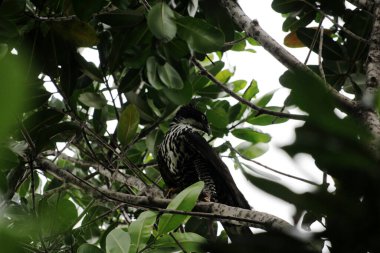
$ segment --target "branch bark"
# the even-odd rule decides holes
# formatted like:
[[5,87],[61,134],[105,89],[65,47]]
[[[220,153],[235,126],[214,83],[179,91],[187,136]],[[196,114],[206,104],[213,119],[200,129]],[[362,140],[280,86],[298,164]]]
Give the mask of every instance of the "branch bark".
[[198,202],[193,212],[184,212],[176,210],[163,209],[169,204],[170,199],[159,198],[144,196],[137,196],[119,192],[112,191],[107,189],[92,186],[90,183],[77,177],[64,169],[58,168],[52,161],[42,158],[38,158],[37,161],[43,170],[49,173],[60,180],[70,184],[87,192],[95,197],[108,200],[109,201],[121,202],[131,206],[140,207],[152,210],[157,210],[161,212],[186,214],[191,215],[224,221],[239,225],[248,225],[254,227],[263,229],[267,231],[296,232],[296,228],[287,222],[275,216],[261,212],[228,206],[223,204],[208,202]]
[[[253,38],[259,42],[265,50],[266,50],[275,58],[286,67],[290,70],[295,71],[300,71],[309,72],[315,74],[304,64],[291,54],[270,36],[266,31],[262,29],[257,20],[252,20],[248,17],[237,3],[236,1],[232,0],[220,0],[222,4],[228,11],[230,15],[237,25],[249,36]],[[339,108],[340,109],[345,112],[350,113],[357,110],[357,103],[351,100],[340,93],[332,87],[330,85],[326,85],[326,87],[336,101]]]
[[374,138],[373,142],[371,144],[371,148],[379,158],[380,154],[378,149],[380,142],[380,122],[379,115],[374,108],[374,102],[379,91],[380,81],[380,3],[376,3],[374,9],[374,21],[371,35],[369,43],[369,49],[367,61],[366,83],[366,87],[363,99],[364,108],[369,108],[362,111],[361,116]]
[[359,8],[366,9],[364,10],[371,11],[373,9],[375,2],[372,0],[346,0],[349,2]]

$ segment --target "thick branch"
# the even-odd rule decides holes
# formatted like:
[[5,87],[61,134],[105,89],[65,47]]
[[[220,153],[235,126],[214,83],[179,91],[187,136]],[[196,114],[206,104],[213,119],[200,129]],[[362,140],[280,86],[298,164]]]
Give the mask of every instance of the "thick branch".
[[[269,231],[276,231],[289,232],[296,231],[294,227],[285,221],[275,216],[269,214],[256,211],[233,207],[222,204],[209,202],[199,202],[194,209],[194,212],[186,212],[186,214],[203,217],[226,221],[234,224],[245,225],[249,224],[250,226],[260,228]],[[95,187],[65,170],[57,167],[54,163],[47,159],[39,158],[38,162],[43,170],[48,172],[57,178],[76,187],[80,188],[84,190],[95,197],[106,199],[113,201],[125,203],[129,205],[153,210],[157,210],[161,212],[178,213],[185,214],[181,211],[163,209],[167,206],[171,199],[166,199],[143,196],[138,196],[117,192],[102,188]]]
[[258,106],[243,98],[238,95],[229,89],[224,85],[220,82],[196,60],[192,57],[192,61],[194,65],[198,67],[202,74],[204,75],[215,84],[224,91],[232,97],[234,98],[243,104],[246,105],[256,111],[260,114],[264,114],[271,115],[282,118],[286,118],[298,120],[306,120],[308,116],[304,115],[292,114],[288,113],[272,111]]
[[380,3],[376,3],[374,11],[374,21],[371,35],[370,40],[368,56],[367,60],[366,85],[366,89],[364,94],[363,101],[364,108],[369,108],[365,110],[359,115],[364,121],[374,138],[373,142],[371,144],[371,148],[375,153],[376,155],[380,156],[378,146],[380,143],[380,121],[379,116],[375,109],[373,109],[373,104],[375,100],[379,90],[380,82]]
[[[237,3],[236,1],[232,0],[220,0],[222,4],[228,11],[230,15],[235,22],[241,29],[245,31],[247,35],[253,38],[259,42],[263,47],[266,50],[281,63],[290,70],[294,71],[298,71],[309,72],[315,74],[304,64],[291,54],[271,37],[266,31],[262,29],[257,20],[252,20],[248,17]],[[329,85],[325,86],[332,95],[336,101],[340,109],[345,112],[349,113],[356,109],[356,102],[352,101],[348,98],[341,94],[339,92]]]
[[113,172],[105,168],[101,164],[93,163],[82,161],[64,154],[61,154],[60,157],[65,160],[81,165],[93,167],[95,169],[102,175],[108,178],[111,182],[115,180],[121,183],[137,189],[141,195],[146,195],[163,196],[162,191],[154,186],[148,186],[138,178],[133,176],[124,174],[117,170]]
[[366,10],[371,11],[374,6],[374,0],[346,0],[349,2],[359,8],[365,9]]

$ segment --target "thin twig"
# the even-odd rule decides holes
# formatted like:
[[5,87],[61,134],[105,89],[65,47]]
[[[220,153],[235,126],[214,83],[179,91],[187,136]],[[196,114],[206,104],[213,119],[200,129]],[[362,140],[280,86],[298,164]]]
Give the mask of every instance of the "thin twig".
[[288,113],[272,111],[258,106],[243,98],[238,95],[229,89],[215,78],[212,74],[199,63],[195,58],[191,58],[192,63],[200,70],[202,75],[204,75],[210,80],[214,83],[220,88],[232,97],[239,101],[241,103],[248,106],[249,107],[258,112],[258,114],[265,114],[275,116],[282,118],[287,118],[296,120],[300,120],[304,121],[307,120],[307,116],[305,115],[292,114]]
[[322,25],[320,27],[320,38],[319,42],[318,57],[318,65],[321,76],[324,81],[325,83],[326,81],[326,77],[323,69],[322,62],[322,57],[323,43],[324,29]]

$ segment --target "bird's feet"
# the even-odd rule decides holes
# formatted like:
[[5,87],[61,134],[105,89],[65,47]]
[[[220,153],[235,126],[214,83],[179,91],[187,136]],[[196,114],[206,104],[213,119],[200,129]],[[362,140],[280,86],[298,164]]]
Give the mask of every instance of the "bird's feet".
[[180,189],[178,188],[170,188],[166,191],[165,196],[165,198],[170,198],[174,195],[176,195],[179,191],[180,193]]

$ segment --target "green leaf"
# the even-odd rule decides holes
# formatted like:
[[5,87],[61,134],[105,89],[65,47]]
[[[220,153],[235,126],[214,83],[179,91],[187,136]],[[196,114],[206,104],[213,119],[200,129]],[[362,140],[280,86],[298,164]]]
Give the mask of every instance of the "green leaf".
[[160,90],[165,87],[164,85],[160,80],[158,76],[157,70],[159,66],[154,56],[152,56],[148,58],[146,64],[146,70],[148,81],[156,90]]
[[[246,121],[247,122],[254,125],[258,125],[265,126],[274,124],[278,124],[283,123],[288,121],[288,118],[281,118],[279,117],[266,114],[262,114],[258,115],[256,114],[258,113],[254,112],[250,115],[249,115]],[[280,107],[265,107],[265,109],[266,109],[277,112],[283,112],[288,113],[289,111]]]
[[316,16],[316,11],[312,9],[308,11],[303,13],[298,19],[292,16],[286,17],[288,18],[284,21],[283,26],[282,28],[284,32],[290,31],[294,31],[300,27],[304,27],[306,26],[314,20]]
[[48,126],[53,125],[59,122],[63,119],[64,116],[65,115],[53,109],[43,109],[45,110],[38,111],[31,115],[23,121],[23,123],[29,134],[33,137],[34,134],[42,129],[46,128]]
[[182,89],[184,86],[184,84],[181,77],[174,67],[172,67],[169,63],[165,63],[163,66],[159,65],[158,68],[158,74],[160,78],[160,79],[168,88],[175,89]]
[[245,91],[243,95],[243,98],[249,101],[257,95],[259,91],[257,81],[253,79],[250,84],[248,88]]
[[19,32],[17,27],[15,23],[2,17],[0,17],[0,41],[3,42],[10,42],[14,40],[19,36]]
[[177,24],[173,21],[174,17],[174,13],[168,5],[164,2],[160,2],[152,7],[148,14],[147,19],[148,26],[155,37],[166,42],[171,40],[175,37],[177,30]]
[[272,5],[271,4],[272,9],[276,11],[277,12],[285,14],[285,13],[296,12],[300,10],[305,4],[298,0],[273,0]]
[[70,229],[74,226],[78,216],[76,207],[75,207],[74,203],[67,199],[54,195],[54,196],[46,200],[39,202],[39,206],[38,210],[39,214],[39,224],[41,225],[43,234],[45,236],[50,236],[65,232]]
[[223,32],[201,19],[194,18],[188,17],[181,17],[176,20],[178,27],[178,32],[179,36],[185,40],[188,44],[191,49],[197,52],[201,53],[205,53],[214,52],[221,49],[224,44],[225,40]]
[[136,26],[144,20],[144,16],[145,10],[144,8],[139,8],[135,10],[125,9],[127,10],[116,10],[111,12],[100,14],[96,16],[96,19],[104,23],[113,27],[134,27]]
[[86,92],[79,95],[78,100],[85,105],[89,107],[92,107],[96,109],[102,109],[107,103],[107,102],[103,95],[97,93],[91,92]]
[[93,62],[88,62],[84,57],[79,54],[76,54],[75,57],[80,66],[80,68],[79,69],[87,76],[93,80],[99,82],[99,83],[103,83],[104,82],[102,72],[97,68]]
[[251,159],[256,158],[264,154],[268,149],[268,145],[265,143],[251,144],[253,143],[248,142],[244,142],[235,147],[239,154],[248,159]]
[[248,141],[254,144],[263,142],[266,143],[270,141],[271,140],[271,136],[268,134],[266,134],[250,128],[242,128],[238,129],[234,129],[232,132],[233,135],[238,138],[241,139]]
[[85,22],[75,19],[71,20],[68,20],[56,22],[52,22],[51,26],[53,31],[55,31],[57,35],[61,36],[64,39],[72,43],[78,47],[86,47],[95,46],[99,41],[97,34],[94,28],[89,24]]
[[2,171],[5,173],[6,173],[11,169],[15,167],[19,164],[18,156],[10,149],[6,147],[0,147],[0,171]]
[[229,121],[228,113],[222,108],[221,107],[217,107],[210,110],[209,109],[206,113],[206,114],[211,126],[214,126],[218,128],[224,128],[228,125]]
[[139,112],[137,108],[134,104],[129,104],[123,111],[120,116],[117,132],[117,135],[119,140],[123,145],[127,145],[133,139],[136,134],[140,120],[140,116]]
[[244,89],[247,84],[247,81],[243,80],[238,80],[234,81],[231,83],[233,87],[233,91],[236,92],[240,91],[240,90]]
[[141,83],[141,81],[140,70],[134,69],[130,69],[121,80],[118,89],[118,91],[123,93],[131,91],[137,88]]
[[165,88],[162,90],[166,97],[173,103],[177,105],[183,105],[188,103],[191,101],[193,93],[192,86],[189,82],[186,82],[185,81],[184,86],[181,90],[177,90],[173,89]]
[[89,20],[92,16],[95,13],[101,10],[103,6],[104,6],[108,3],[104,0],[83,0],[79,1],[73,0],[75,1],[71,1],[76,15],[81,19],[85,21]]
[[0,61],[5,57],[8,52],[8,45],[4,43],[0,43]]
[[[183,233],[175,232],[170,235],[165,235],[159,238],[158,238],[153,247],[162,250],[162,252],[182,252],[182,250],[185,250],[187,252],[203,252],[202,247],[203,245],[207,243],[207,240],[203,237],[197,234],[193,233]],[[182,249],[177,245],[180,244],[183,249]]]
[[138,252],[145,247],[147,243],[151,236],[153,230],[153,226],[156,220],[157,214],[151,211],[145,211],[139,215],[138,219],[132,222],[129,227],[128,230],[131,240],[131,244],[130,248],[129,253],[133,253]]
[[77,248],[77,253],[104,253],[104,251],[93,245],[85,243],[85,244],[80,245],[78,249]]
[[[202,191],[204,186],[204,182],[200,181],[188,187],[182,191],[171,201],[167,207],[167,209],[187,211],[191,211],[195,205],[199,196]],[[161,235],[169,232],[174,230],[186,220],[189,217],[185,215],[174,214],[164,213],[160,218],[158,226],[158,234]]]
[[260,98],[258,99],[254,102],[257,106],[261,107],[265,107],[271,100],[272,99],[274,94],[277,91],[275,90],[273,91],[271,91],[266,94]]
[[129,233],[125,232],[121,227],[113,229],[107,236],[106,239],[106,252],[109,253],[128,253],[131,245],[131,239]]

